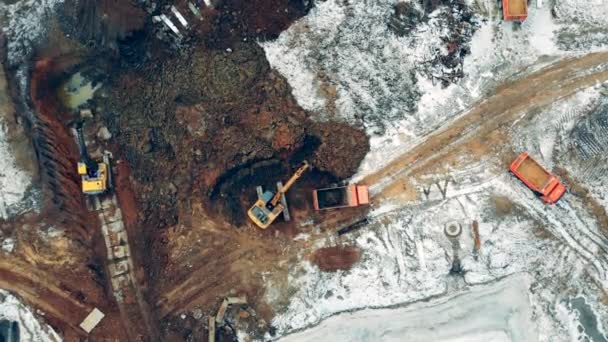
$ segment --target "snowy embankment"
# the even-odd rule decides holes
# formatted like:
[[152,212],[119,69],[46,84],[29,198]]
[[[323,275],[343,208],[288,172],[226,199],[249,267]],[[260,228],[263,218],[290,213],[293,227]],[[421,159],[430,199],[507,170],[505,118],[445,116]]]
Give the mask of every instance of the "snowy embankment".
[[485,342],[489,341],[536,342],[538,338],[535,325],[532,321],[532,310],[528,296],[529,278],[525,275],[520,274],[511,276],[492,284],[475,286],[457,295],[447,296],[427,302],[416,303],[402,308],[367,310],[340,314],[327,319],[314,328],[279,339],[283,342],[296,341],[300,342],[329,340],[338,341],[452,341]]
[[[18,91],[22,98],[23,109],[27,111],[29,104],[27,100],[29,95],[28,80],[30,60],[33,56],[35,46],[44,36],[48,26],[43,24],[52,11],[62,0],[26,0],[7,4],[0,3],[0,24],[6,43],[5,49],[6,57],[4,68],[14,68],[18,83]],[[31,175],[19,168],[16,161],[15,152],[10,140],[11,135],[9,122],[15,120],[12,103],[9,97],[4,69],[0,73],[0,218],[4,218],[21,212],[27,208],[27,203],[26,193],[31,184]],[[27,117],[27,112],[22,114]]]
[[19,211],[21,204],[25,197],[27,188],[31,183],[31,176],[16,165],[16,160],[12,149],[8,140],[9,135],[7,122],[9,111],[12,111],[12,106],[9,105],[8,91],[6,87],[6,80],[2,71],[0,71],[0,169],[0,219],[6,219],[11,215]]
[[[34,51],[35,43],[41,39],[47,28],[43,23],[43,19],[57,3],[63,1],[49,0],[24,0],[5,4],[0,2],[0,24],[6,43],[6,65],[0,65],[0,220],[30,209],[35,205],[32,194],[28,192],[32,184],[32,175],[20,167],[15,153],[17,153],[13,139],[19,132],[15,132],[16,128],[13,103],[9,96],[4,67],[16,68],[16,75],[19,82],[17,86],[25,104],[29,92],[27,79],[30,59]],[[61,337],[49,326],[41,322],[31,309],[14,296],[7,292],[0,289],[0,319],[19,323],[20,341],[61,341]],[[15,243],[14,239],[0,237],[0,254],[12,252]],[[41,316],[45,314],[38,312]]]
[[16,297],[5,291],[0,290],[0,320],[7,320],[13,322],[19,322],[19,331],[20,341],[45,342],[57,342],[62,340],[60,336],[51,328],[40,323],[37,319],[32,310],[19,301]]

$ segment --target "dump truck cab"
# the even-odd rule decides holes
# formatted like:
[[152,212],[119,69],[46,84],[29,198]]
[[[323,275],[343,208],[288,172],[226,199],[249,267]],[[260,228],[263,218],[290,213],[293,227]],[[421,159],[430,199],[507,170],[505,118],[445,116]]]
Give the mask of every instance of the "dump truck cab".
[[529,156],[528,152],[523,152],[513,161],[510,167],[510,171],[532,190],[539,194],[542,200],[548,204],[554,204],[563,196],[566,191],[565,187],[561,182],[558,177],[549,172]]

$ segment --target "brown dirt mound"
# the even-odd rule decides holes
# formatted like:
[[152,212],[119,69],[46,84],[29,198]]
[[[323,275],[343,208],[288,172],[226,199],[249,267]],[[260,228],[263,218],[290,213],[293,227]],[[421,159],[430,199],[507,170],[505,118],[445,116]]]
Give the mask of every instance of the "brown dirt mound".
[[125,39],[135,31],[141,30],[145,24],[146,12],[142,9],[132,0],[100,0],[96,1],[88,0],[67,0],[60,13],[65,31],[76,37],[84,45],[92,47],[106,47],[115,48],[118,40]]
[[215,26],[212,34],[208,40],[208,45],[213,46],[224,47],[232,42],[241,40],[250,37],[259,40],[264,40],[275,39],[283,31],[289,27],[292,22],[307,14],[310,9],[313,5],[313,1],[287,0],[222,0],[217,7],[217,16],[215,19]]
[[322,248],[315,251],[310,258],[312,263],[318,266],[321,271],[328,272],[334,272],[338,270],[348,270],[361,258],[361,252],[359,248],[352,246],[335,246],[333,247]]
[[340,178],[348,177],[354,173],[369,147],[367,135],[360,130],[347,125],[330,122],[317,124],[309,119],[309,114],[298,106],[285,79],[271,70],[260,47],[256,43],[241,44],[230,53],[197,49],[188,54],[166,60],[159,64],[151,64],[143,71],[114,72],[118,77],[111,86],[109,99],[104,100],[104,120],[117,140],[139,186],[139,201],[143,203],[144,217],[154,226],[170,226],[178,222],[177,206],[191,195],[213,196],[224,192],[232,184],[241,184],[242,177],[256,179],[255,170],[269,162],[281,164],[276,174],[265,167],[258,184],[263,184],[265,178],[275,181],[288,177],[290,170],[306,158],[321,171],[334,174]]

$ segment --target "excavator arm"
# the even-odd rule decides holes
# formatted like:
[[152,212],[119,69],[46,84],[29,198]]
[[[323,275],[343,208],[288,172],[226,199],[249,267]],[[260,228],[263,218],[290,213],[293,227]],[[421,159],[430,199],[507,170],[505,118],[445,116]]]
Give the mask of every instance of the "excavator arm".
[[289,189],[302,175],[309,167],[308,161],[304,161],[300,167],[296,171],[283,187],[276,193],[269,203],[269,207],[275,208],[279,202],[281,198]]
[[81,160],[86,166],[86,171],[89,176],[93,176],[97,173],[98,169],[98,163],[92,160],[89,156],[86,147],[86,145],[83,133],[83,122],[78,122],[75,126],[77,142],[79,146]]

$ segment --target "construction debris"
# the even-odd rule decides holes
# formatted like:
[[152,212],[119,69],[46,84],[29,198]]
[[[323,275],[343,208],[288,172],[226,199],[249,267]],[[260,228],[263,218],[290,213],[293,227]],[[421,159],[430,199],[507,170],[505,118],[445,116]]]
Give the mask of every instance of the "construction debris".
[[474,238],[474,241],[473,256],[475,260],[478,260],[479,253],[481,246],[479,230],[479,225],[477,220],[474,220],[472,226]]
[[95,308],[89,313],[89,315],[81,322],[80,326],[87,334],[91,332],[101,321],[104,317],[105,315],[99,309]]

